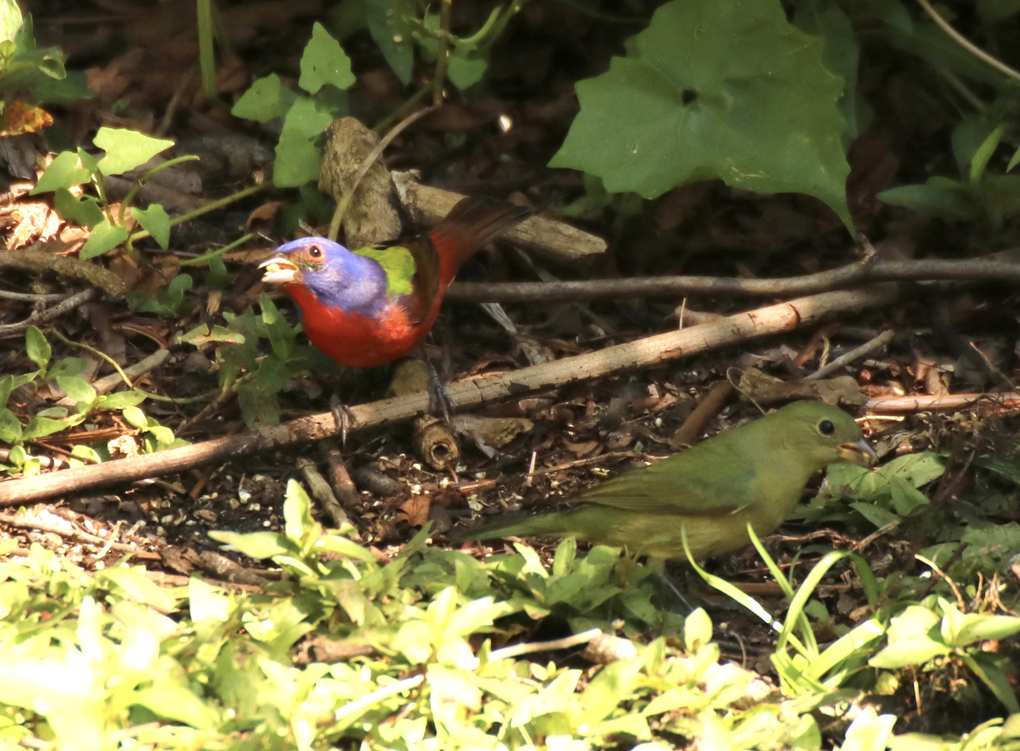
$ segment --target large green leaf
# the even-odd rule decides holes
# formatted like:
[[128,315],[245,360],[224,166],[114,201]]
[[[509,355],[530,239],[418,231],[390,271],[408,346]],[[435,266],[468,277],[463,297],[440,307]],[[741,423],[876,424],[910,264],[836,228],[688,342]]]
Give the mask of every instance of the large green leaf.
[[800,192],[814,195],[832,207],[850,228],[851,222],[845,196],[845,181],[849,171],[840,140],[846,125],[837,108],[845,83],[822,66],[822,42],[790,26],[779,0],[675,0],[657,9],[649,27],[632,40],[630,57],[613,59],[608,73],[576,84],[581,109],[551,166],[576,168],[601,177],[609,192],[631,191],[651,199],[678,185],[717,177],[734,187],[763,193]]

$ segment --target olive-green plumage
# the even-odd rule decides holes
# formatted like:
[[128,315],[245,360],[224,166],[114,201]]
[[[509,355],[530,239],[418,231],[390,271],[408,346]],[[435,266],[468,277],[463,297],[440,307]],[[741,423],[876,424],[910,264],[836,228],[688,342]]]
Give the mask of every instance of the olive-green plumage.
[[653,465],[628,472],[575,497],[568,509],[523,518],[517,516],[459,532],[455,539],[465,540],[524,535],[569,537],[627,548],[631,553],[662,558],[684,558],[680,529],[685,528],[689,546],[694,558],[712,557],[748,544],[747,523],[760,537],[771,533],[791,514],[812,474],[835,462],[846,461],[869,467],[875,456],[852,417],[838,408],[816,401],[799,401],[725,432]]

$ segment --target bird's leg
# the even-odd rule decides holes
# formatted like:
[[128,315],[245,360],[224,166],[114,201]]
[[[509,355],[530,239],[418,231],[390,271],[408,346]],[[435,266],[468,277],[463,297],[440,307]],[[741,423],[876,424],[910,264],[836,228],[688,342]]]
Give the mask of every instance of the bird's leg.
[[430,404],[430,410],[433,414],[440,413],[446,423],[450,423],[450,415],[454,408],[453,402],[444,385],[436,369],[430,361],[426,360],[428,371],[428,388]]
[[349,407],[341,401],[339,393],[334,392],[330,399],[330,409],[336,421],[337,426],[341,434],[342,445],[346,446],[346,439],[350,423],[354,418],[353,413]]

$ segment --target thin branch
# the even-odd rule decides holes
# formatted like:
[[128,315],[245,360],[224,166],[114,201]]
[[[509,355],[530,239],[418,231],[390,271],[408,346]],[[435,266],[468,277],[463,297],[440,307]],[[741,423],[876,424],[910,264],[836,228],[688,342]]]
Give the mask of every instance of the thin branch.
[[534,643],[524,643],[498,649],[490,653],[489,660],[493,661],[511,658],[530,653],[566,649],[590,642],[603,634],[602,629],[594,628],[584,632],[560,639]]
[[98,289],[85,289],[67,298],[61,302],[45,310],[33,312],[28,318],[20,322],[6,325],[0,325],[0,337],[8,337],[23,332],[31,325],[39,325],[50,321],[98,296]]
[[695,276],[670,276],[559,282],[491,283],[455,283],[448,290],[444,299],[461,302],[563,302],[605,298],[616,299],[651,297],[679,297],[684,295],[770,297],[815,294],[867,282],[892,281],[978,281],[1020,284],[1020,264],[981,260],[958,261],[954,260],[927,259],[915,261],[875,261],[869,264],[856,263],[823,272],[796,277],[773,279],[741,279],[729,277]]
[[864,406],[867,411],[880,415],[899,414],[908,414],[925,411],[955,411],[980,404],[1001,413],[1012,413],[1020,411],[1020,392],[1004,392],[1002,393],[976,393],[941,395],[920,395],[885,397],[876,397],[868,400]]
[[[612,347],[522,369],[449,384],[447,390],[454,407],[463,408],[521,396],[528,393],[649,366],[760,337],[790,331],[836,313],[880,306],[895,300],[897,292],[893,285],[881,285],[870,288],[811,296],[735,314],[710,323],[656,335]],[[230,461],[244,455],[275,450],[338,435],[339,429],[331,411],[253,432],[223,437],[201,443],[115,461],[0,483],[0,507],[58,496],[108,484],[129,482],[175,473],[210,463]],[[428,394],[423,392],[352,407],[349,431],[398,423],[428,411]]]
[[823,378],[858,359],[884,346],[894,338],[896,332],[891,329],[880,334],[864,344],[850,351],[821,367],[814,373],[808,376],[805,380],[815,380]]

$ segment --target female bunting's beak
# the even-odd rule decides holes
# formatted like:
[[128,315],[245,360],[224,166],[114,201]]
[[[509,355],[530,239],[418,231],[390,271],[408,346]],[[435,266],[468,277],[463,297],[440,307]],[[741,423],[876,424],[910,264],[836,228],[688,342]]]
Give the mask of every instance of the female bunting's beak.
[[264,283],[275,284],[292,284],[300,281],[300,271],[297,266],[285,256],[281,255],[277,255],[261,263],[258,268],[265,270],[262,280]]
[[862,467],[869,468],[875,464],[878,460],[878,456],[868,442],[862,439],[855,443],[850,443],[838,444],[837,449],[838,453],[842,461],[848,462]]

